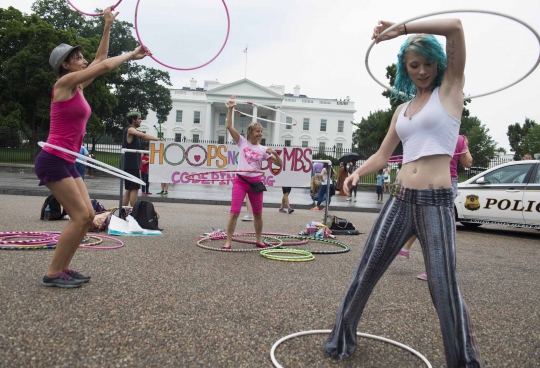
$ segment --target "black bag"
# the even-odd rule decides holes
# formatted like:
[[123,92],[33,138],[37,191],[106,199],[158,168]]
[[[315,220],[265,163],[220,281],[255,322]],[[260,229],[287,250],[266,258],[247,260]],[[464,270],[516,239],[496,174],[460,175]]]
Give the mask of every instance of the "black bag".
[[48,204],[50,211],[50,215],[49,220],[62,220],[65,215],[67,215],[67,213],[62,208],[60,204],[56,198],[51,193],[45,200],[42,206],[41,211],[40,219],[44,221],[44,213],[47,206]]
[[328,215],[327,217],[327,221],[326,225],[332,230],[356,230],[353,224],[349,222],[345,219],[332,215]]
[[158,226],[158,221],[159,217],[155,210],[152,202],[138,200],[134,205],[133,210],[131,214],[133,218],[137,221],[141,228],[151,230],[161,230]]
[[331,230],[333,235],[360,235],[360,232],[357,230],[341,230],[333,229]]
[[266,187],[265,186],[262,182],[256,182],[254,183],[250,182],[244,178],[240,175],[236,175],[246,182],[250,184],[251,190],[256,193],[259,192],[267,191]]

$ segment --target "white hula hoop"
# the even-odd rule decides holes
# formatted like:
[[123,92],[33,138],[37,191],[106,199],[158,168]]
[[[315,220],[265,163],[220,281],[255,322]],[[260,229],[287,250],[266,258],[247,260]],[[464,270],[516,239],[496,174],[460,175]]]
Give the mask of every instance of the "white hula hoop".
[[97,169],[111,174],[125,180],[131,181],[141,185],[147,185],[142,180],[126,172],[95,159],[89,158],[91,157],[86,158],[87,161],[97,163],[111,170],[107,170],[102,167],[90,164],[77,158],[82,155],[81,154],[52,144],[40,141],[38,144],[41,148],[42,147],[46,146],[77,157],[76,161],[86,165]]
[[[251,117],[258,120],[261,120],[273,123],[292,126],[296,126],[298,122],[293,116],[280,110],[274,109],[265,105],[260,104],[249,101],[238,100],[234,100],[234,102],[244,104],[254,105],[262,107],[276,112],[276,116],[278,114],[282,114],[289,117],[293,120],[293,123],[280,122],[280,121],[265,119],[260,117],[256,117],[252,115],[243,112],[233,108],[234,112],[247,116]],[[227,102],[231,100],[227,100],[225,103],[225,106],[228,107]]]
[[[279,345],[283,342],[292,338],[305,335],[320,334],[327,334],[331,333],[331,330],[310,330],[308,331],[303,331],[291,334],[280,339],[272,346],[270,354],[272,362],[276,368],[283,368],[283,366],[278,363],[275,357],[275,351]],[[413,354],[419,358],[425,363],[428,368],[432,368],[432,366],[428,360],[422,354],[408,346],[393,340],[385,338],[380,336],[357,332],[357,336],[373,339],[385,342],[399,347],[408,351]]]
[[[495,15],[510,19],[521,24],[530,30],[536,37],[540,46],[540,36],[536,30],[529,25],[527,23],[512,16],[497,12],[484,10],[472,9],[464,9],[460,10],[449,10],[430,13],[423,15],[414,17],[404,21],[395,24],[384,31],[373,41],[366,52],[365,63],[366,68],[369,74],[375,81],[377,83],[386,89],[390,91],[393,89],[389,86],[379,81],[372,73],[369,67],[368,59],[371,50],[379,38],[394,29],[402,25],[412,21],[436,15],[462,12],[467,13],[481,13]],[[540,63],[540,50],[539,52],[539,56],[536,62],[530,70],[522,77],[516,81],[503,87],[490,92],[485,93],[472,96],[468,96],[463,98],[465,100],[481,97],[496,93],[508,88],[520,82],[532,73]]]

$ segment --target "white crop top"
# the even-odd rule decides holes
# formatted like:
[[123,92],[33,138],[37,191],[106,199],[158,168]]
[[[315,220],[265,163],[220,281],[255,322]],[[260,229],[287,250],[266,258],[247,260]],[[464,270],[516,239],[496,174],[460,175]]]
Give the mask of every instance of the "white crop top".
[[400,112],[396,122],[396,131],[402,142],[403,148],[403,164],[416,160],[422,157],[433,155],[442,154],[453,156],[459,134],[460,122],[461,121],[450,115],[442,105],[439,98],[439,86],[433,90],[429,100],[419,113],[410,118],[404,115],[411,101],[407,102]]

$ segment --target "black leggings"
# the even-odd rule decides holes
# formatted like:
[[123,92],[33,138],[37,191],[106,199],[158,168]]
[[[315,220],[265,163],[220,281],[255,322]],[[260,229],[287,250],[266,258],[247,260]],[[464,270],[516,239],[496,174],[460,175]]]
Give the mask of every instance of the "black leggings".
[[453,212],[453,189],[427,190],[414,190],[394,185],[391,191],[392,195],[384,206],[371,231],[351,283],[339,310],[335,325],[324,347],[324,354],[335,359],[343,359],[352,355],[357,347],[357,326],[369,297],[376,284],[403,246],[412,235],[416,235],[420,241],[427,273],[430,293],[438,315],[442,333],[447,366],[451,368],[460,367],[481,367],[481,360],[467,307],[460,294],[455,272],[456,267],[455,246],[455,222]]

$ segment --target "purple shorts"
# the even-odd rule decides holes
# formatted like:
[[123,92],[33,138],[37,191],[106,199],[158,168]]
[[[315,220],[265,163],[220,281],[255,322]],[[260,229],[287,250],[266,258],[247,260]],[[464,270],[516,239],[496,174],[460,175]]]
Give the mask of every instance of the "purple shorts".
[[40,179],[39,186],[46,184],[44,183],[56,182],[69,177],[76,179],[81,177],[76,168],[74,163],[70,163],[61,158],[42,150],[35,159],[34,169],[36,176]]

